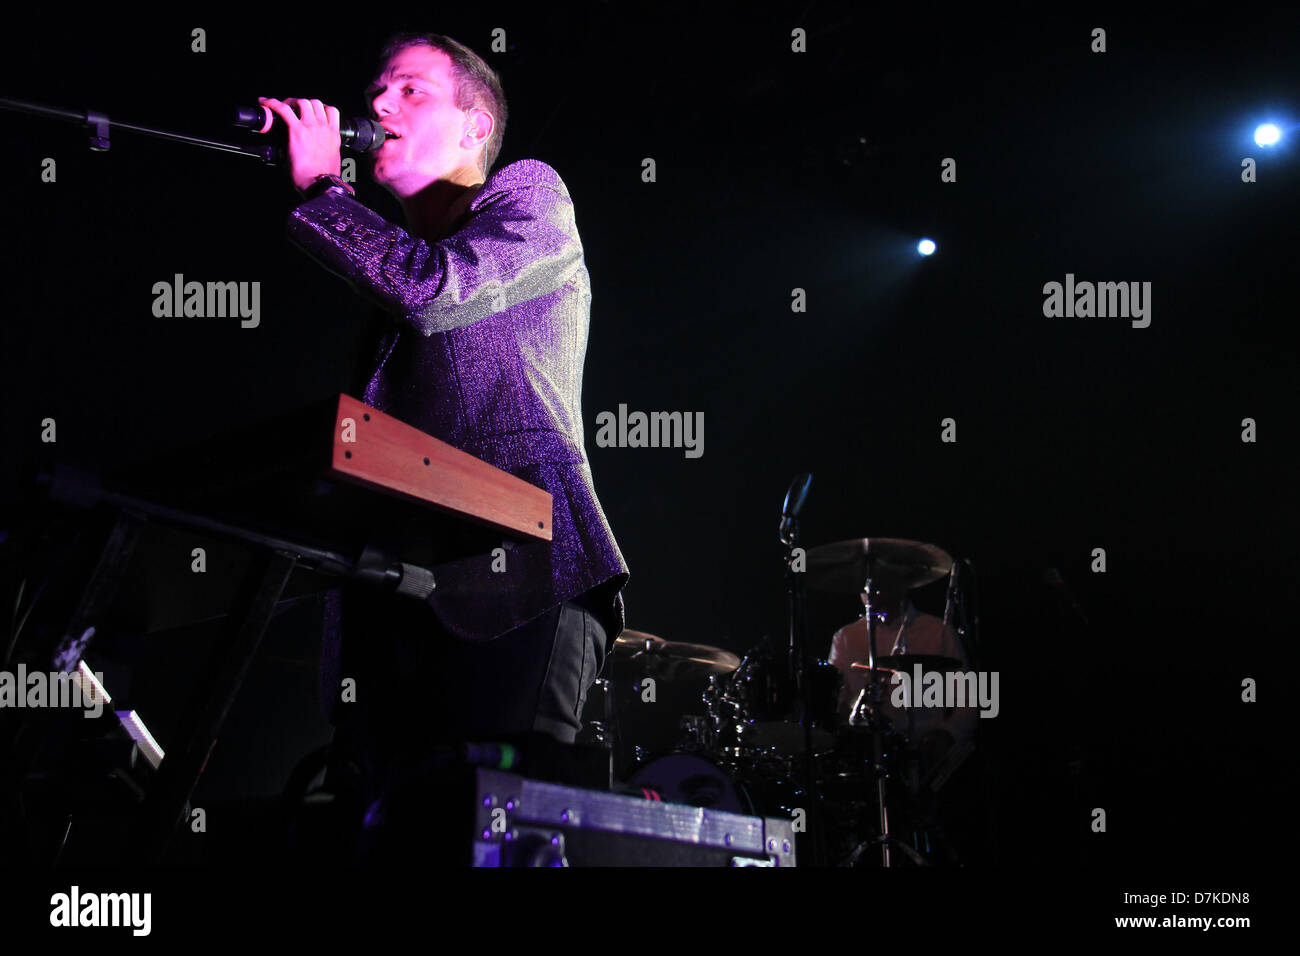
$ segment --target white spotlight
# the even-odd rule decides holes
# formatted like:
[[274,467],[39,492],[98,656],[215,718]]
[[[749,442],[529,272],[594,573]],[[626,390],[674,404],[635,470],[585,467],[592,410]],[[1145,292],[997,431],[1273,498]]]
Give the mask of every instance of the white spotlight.
[[1269,123],[1261,125],[1256,129],[1254,137],[1256,144],[1260,146],[1272,146],[1279,142],[1281,134],[1279,129],[1275,124]]
[[917,245],[917,250],[920,255],[925,256],[929,256],[935,252],[936,244],[931,240],[927,238],[919,241]]

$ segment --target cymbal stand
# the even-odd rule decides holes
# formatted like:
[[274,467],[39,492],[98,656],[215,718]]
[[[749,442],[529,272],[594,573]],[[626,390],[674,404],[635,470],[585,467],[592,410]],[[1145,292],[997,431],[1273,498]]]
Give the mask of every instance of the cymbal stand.
[[889,773],[885,757],[883,717],[880,706],[884,691],[876,653],[876,627],[879,614],[872,607],[872,572],[875,558],[868,554],[868,576],[864,586],[864,618],[867,624],[869,680],[855,703],[850,723],[856,726],[865,726],[872,735],[872,775],[875,781],[879,821],[879,836],[858,845],[843,865],[853,866],[863,853],[875,845],[879,844],[882,866],[889,867],[893,865],[891,846],[896,846],[917,865],[925,865],[925,859],[905,841],[891,834],[889,824],[887,788]]

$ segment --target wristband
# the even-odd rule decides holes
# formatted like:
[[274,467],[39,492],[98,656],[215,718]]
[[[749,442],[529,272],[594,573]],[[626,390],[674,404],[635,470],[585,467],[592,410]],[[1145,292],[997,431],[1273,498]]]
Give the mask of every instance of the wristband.
[[306,199],[311,200],[316,198],[325,192],[337,189],[349,196],[356,197],[355,189],[339,176],[331,174],[322,174],[303,192]]

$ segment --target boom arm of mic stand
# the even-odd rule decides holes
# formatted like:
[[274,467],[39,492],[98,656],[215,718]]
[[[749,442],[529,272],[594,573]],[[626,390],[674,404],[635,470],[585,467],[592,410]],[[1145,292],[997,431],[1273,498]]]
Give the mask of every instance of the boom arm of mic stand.
[[114,128],[172,141],[260,159],[268,165],[280,165],[283,161],[283,150],[273,145],[251,147],[177,133],[173,131],[109,120],[107,115],[93,110],[82,113],[11,99],[0,99],[0,108],[42,116],[83,126],[88,129],[91,149],[100,153],[110,149],[110,130]]

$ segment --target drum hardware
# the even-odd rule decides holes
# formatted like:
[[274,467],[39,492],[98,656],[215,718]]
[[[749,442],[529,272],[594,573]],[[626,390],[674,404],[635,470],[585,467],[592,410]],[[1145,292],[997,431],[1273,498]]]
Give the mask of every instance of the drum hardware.
[[800,541],[799,518],[812,483],[812,473],[801,473],[794,478],[785,496],[778,531],[784,554],[783,558],[789,607],[789,640],[787,676],[794,689],[791,714],[803,729],[803,769],[804,792],[809,795],[808,828],[816,836],[812,842],[810,863],[815,866],[825,864],[824,838],[819,824],[813,761],[814,747],[812,720],[806,705],[808,697],[807,676],[810,670],[808,651],[806,602],[807,598],[807,574],[798,558],[804,556]]
[[618,736],[617,715],[613,699],[613,690],[609,679],[597,678],[588,694],[597,696],[600,702],[600,719],[588,721],[584,726],[582,733],[583,741],[606,751],[606,788],[612,790],[615,782],[615,755]]
[[951,574],[954,561],[948,553],[934,545],[905,539],[889,538],[854,538],[819,546],[808,550],[808,580],[811,587],[820,591],[845,594],[857,594],[861,592],[864,580],[874,575],[878,582],[889,582],[906,589],[916,589]]
[[[710,678],[722,677],[739,667],[740,657],[713,646],[670,641],[644,631],[624,630],[612,647],[601,676],[610,682],[605,699],[611,707],[602,713],[595,701],[590,702],[584,717],[587,724],[602,723],[613,728],[611,740],[616,777],[640,763],[646,753],[666,753],[679,745],[682,733],[681,716],[702,712],[701,697]],[[654,681],[653,703],[647,693],[647,678]],[[701,740],[705,749],[713,743]],[[640,745],[639,754],[631,745]]]
[[[923,673],[936,672],[953,672],[962,671],[966,669],[960,660],[948,656],[931,654],[908,654],[883,655],[880,659],[889,666],[878,665],[877,670],[885,674],[903,673],[911,676],[918,665],[922,668]],[[850,665],[852,669],[866,671],[870,667],[856,662]]]
[[[714,646],[667,641],[640,631],[624,631],[611,656],[617,686],[633,675],[655,676],[660,694],[680,698],[694,692],[697,703],[648,710],[674,719],[676,741],[636,739],[624,778],[671,801],[780,816],[803,809],[808,827],[799,838],[801,858],[813,864],[862,865],[878,848],[880,865],[929,865],[936,853],[952,855],[928,806],[932,797],[973,750],[970,744],[955,746],[931,767],[920,761],[912,746],[912,707],[904,723],[887,708],[891,680],[900,674],[960,671],[965,665],[954,657],[908,652],[905,621],[892,654],[876,654],[877,626],[894,612],[881,606],[881,597],[948,577],[944,623],[966,622],[964,568],[936,546],[902,539],[852,539],[807,551],[810,574],[801,575],[792,568],[799,538],[797,510],[810,482],[805,474],[790,489],[781,523],[789,595],[790,635],[787,646],[765,639],[739,658]],[[862,599],[867,634],[867,664],[853,663],[852,669],[867,672],[868,682],[843,721],[838,710],[841,671],[808,653],[801,577],[820,590],[847,590],[848,575],[863,574],[851,591]]]
[[[903,798],[906,806],[915,801],[924,786],[942,785],[956,765],[943,774],[939,765],[921,780],[915,767],[899,762],[898,728],[893,728],[882,707],[888,683],[901,673],[912,674],[918,665],[925,671],[945,672],[962,669],[961,662],[949,657],[907,653],[907,620],[900,626],[895,655],[877,656],[876,649],[877,625],[892,609],[876,607],[881,593],[893,594],[934,582],[945,576],[949,578],[945,610],[945,625],[958,613],[964,625],[966,612],[959,585],[957,565],[945,551],[933,545],[897,538],[853,538],[808,550],[809,586],[825,591],[858,593],[864,603],[863,619],[867,627],[867,664],[853,663],[852,669],[868,672],[869,680],[852,705],[847,733],[858,735],[858,745],[868,743],[863,774],[872,785],[877,820],[875,836],[857,843],[844,865],[855,865],[869,850],[878,847],[882,866],[893,866],[892,849],[922,866],[933,848],[926,827],[913,831],[911,844],[891,832],[890,787],[893,781],[906,788]],[[908,706],[906,738],[913,738],[914,710]]]
[[852,862],[860,852],[875,844],[879,844],[882,866],[889,867],[892,863],[890,845],[899,842],[890,835],[887,792],[888,769],[885,763],[882,725],[884,718],[878,705],[881,698],[881,669],[877,667],[875,649],[878,616],[873,611],[872,605],[874,558],[868,547],[866,558],[866,576],[862,591],[864,600],[864,616],[868,629],[868,653],[869,683],[860,697],[867,705],[860,717],[859,726],[864,726],[871,734],[873,749],[872,770],[875,777],[879,824],[879,837],[865,842],[849,857]]
[[641,675],[663,680],[690,679],[723,675],[734,671],[742,662],[734,654],[709,645],[667,641],[649,633],[625,629],[616,640],[612,652],[612,670],[635,670]]
[[815,660],[807,673],[803,720],[798,719],[798,708],[784,673],[784,664],[778,664],[770,645],[765,641],[749,651],[733,674],[711,680],[704,699],[707,718],[706,736],[720,745],[735,747],[751,755],[770,754],[792,756],[804,753],[811,735],[811,754],[824,753],[832,750],[838,718],[836,712],[842,680],[841,672],[825,661]]

